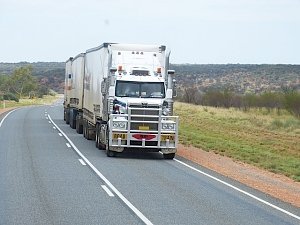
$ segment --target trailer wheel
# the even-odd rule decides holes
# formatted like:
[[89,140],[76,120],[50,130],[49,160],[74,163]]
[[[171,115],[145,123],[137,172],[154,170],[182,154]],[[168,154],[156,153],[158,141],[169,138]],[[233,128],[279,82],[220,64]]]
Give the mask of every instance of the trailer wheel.
[[100,136],[99,138],[100,130],[100,125],[98,122],[96,125],[96,133],[95,142],[96,148],[100,149]]
[[65,120],[67,125],[68,124],[70,123],[70,113],[69,115],[70,111],[71,110],[67,109],[65,115],[66,120]]
[[66,121],[66,110],[64,108],[64,121]]
[[71,109],[69,115],[70,115],[69,118],[69,123],[71,128],[74,129],[76,128],[76,114],[74,109]]
[[163,154],[164,159],[169,159],[170,160],[174,158],[175,157],[175,153],[172,153],[168,154]]
[[80,134],[84,133],[83,132],[83,125],[81,125],[77,114],[76,119],[76,132]]
[[84,138],[88,138],[86,137],[87,135],[87,131],[86,133],[87,129],[87,124],[85,118],[83,121],[83,134]]

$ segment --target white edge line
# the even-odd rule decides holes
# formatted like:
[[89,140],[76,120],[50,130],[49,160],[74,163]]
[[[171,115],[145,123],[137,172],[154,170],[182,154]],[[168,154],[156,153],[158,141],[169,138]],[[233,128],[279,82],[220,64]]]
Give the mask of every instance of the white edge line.
[[13,112],[17,110],[18,109],[15,109],[7,113],[1,121],[0,123],[0,127],[1,127],[4,121],[9,115],[10,114]]
[[175,161],[191,169],[208,177],[225,185],[233,189],[250,197],[260,202],[269,206],[286,214],[299,220],[300,220],[300,216],[298,216],[288,211],[281,208],[266,201],[260,198],[241,189],[230,184],[204,172],[193,167],[179,160],[175,159],[172,159]]
[[108,186],[102,185],[101,186],[104,190],[110,197],[114,197],[114,194],[106,187]]
[[66,146],[69,148],[71,148],[71,145],[68,143],[66,143]]
[[80,163],[84,166],[86,166],[86,164],[82,159],[78,159]]
[[92,163],[82,154],[74,144],[62,130],[55,124],[50,115],[48,115],[48,116],[50,120],[56,127],[71,145],[76,152],[96,174],[100,177],[113,192],[130,208],[146,225],[153,225],[153,223],[144,216],[136,207],[132,205],[132,203],[123,196],[111,183]]
[[62,134],[60,133],[57,134],[60,136],[62,136]]

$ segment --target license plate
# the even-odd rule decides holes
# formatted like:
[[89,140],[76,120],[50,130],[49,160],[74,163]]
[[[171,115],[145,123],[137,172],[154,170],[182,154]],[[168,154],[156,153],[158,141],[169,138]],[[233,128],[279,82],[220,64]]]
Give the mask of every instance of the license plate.
[[149,130],[149,126],[139,126],[139,130]]
[[126,140],[127,138],[127,134],[123,133],[113,133],[113,137],[111,138],[116,139],[121,138],[122,140]]
[[165,140],[169,139],[169,141],[175,141],[175,136],[173,135],[162,135],[161,137],[161,141],[167,141]]

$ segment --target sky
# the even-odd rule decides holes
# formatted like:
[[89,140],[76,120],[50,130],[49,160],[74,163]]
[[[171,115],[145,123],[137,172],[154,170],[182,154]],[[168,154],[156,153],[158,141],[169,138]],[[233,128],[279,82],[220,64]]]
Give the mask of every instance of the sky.
[[300,0],[186,0],[182,1],[170,0],[0,0],[0,62],[18,62],[22,61],[33,62],[61,62],[86,50],[100,45],[104,42],[125,43],[154,44],[165,45],[171,49],[171,63],[228,64],[300,64]]

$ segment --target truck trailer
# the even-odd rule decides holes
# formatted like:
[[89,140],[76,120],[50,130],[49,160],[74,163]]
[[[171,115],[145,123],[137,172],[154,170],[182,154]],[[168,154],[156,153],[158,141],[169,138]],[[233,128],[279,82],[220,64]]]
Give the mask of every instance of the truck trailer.
[[[170,52],[162,45],[146,45],[105,43],[95,48],[90,49],[79,57],[83,59],[84,71],[82,71],[82,67],[72,66],[78,56],[72,60],[71,82],[66,79],[66,86],[75,81],[74,88],[78,89],[78,93],[82,93],[82,104],[77,107],[72,103],[80,100],[72,100],[76,91],[70,91],[69,107],[65,109],[66,114],[70,121],[70,127],[80,129],[76,127],[82,125],[82,131],[85,138],[95,140],[96,147],[100,149],[105,149],[108,157],[115,156],[117,152],[122,152],[126,149],[138,149],[142,151],[160,151],[163,155],[165,159],[173,159],[177,150],[178,136],[178,117],[173,115],[173,98],[176,94],[176,85],[174,77],[175,72],[169,69],[169,58]],[[79,90],[81,84],[75,84],[82,82],[82,90]],[[67,60],[66,67],[66,72],[69,67]]]
[[71,84],[70,86],[71,78],[71,72],[72,60],[73,58],[71,57],[66,61],[65,66],[65,80],[64,97],[64,103],[63,101],[64,109],[64,120],[65,120],[68,125],[69,123],[69,116],[70,100],[70,96]]

